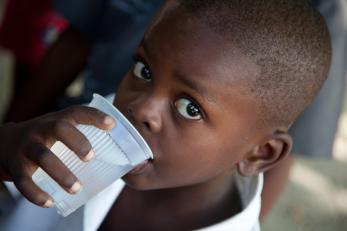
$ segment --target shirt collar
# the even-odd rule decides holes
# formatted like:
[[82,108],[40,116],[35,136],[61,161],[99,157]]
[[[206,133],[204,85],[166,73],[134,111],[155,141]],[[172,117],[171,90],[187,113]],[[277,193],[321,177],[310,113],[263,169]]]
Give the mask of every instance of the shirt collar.
[[235,215],[230,218],[206,228],[200,229],[198,231],[217,231],[228,230],[249,231],[253,230],[259,226],[259,217],[261,205],[261,194],[263,186],[263,173],[253,177],[246,177],[236,174],[235,179],[236,183],[239,193],[243,210],[239,213]]

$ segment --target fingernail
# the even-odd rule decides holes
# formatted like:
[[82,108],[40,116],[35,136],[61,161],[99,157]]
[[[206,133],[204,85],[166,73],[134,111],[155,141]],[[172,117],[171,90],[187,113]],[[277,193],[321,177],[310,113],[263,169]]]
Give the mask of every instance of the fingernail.
[[104,120],[104,124],[109,125],[111,125],[115,123],[115,121],[112,117],[108,116],[106,116]]
[[88,161],[92,160],[93,158],[94,160],[95,154],[93,150],[89,150],[91,151],[85,156],[85,160]]
[[74,183],[70,189],[70,191],[74,194],[78,193],[81,189],[82,187],[80,183],[80,181],[79,183],[78,181]]
[[48,199],[43,206],[43,207],[48,208],[52,207],[53,205],[54,204],[52,199]]

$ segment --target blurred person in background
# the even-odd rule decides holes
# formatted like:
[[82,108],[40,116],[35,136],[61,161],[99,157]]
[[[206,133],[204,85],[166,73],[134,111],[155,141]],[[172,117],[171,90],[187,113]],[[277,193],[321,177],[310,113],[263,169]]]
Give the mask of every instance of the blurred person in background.
[[[53,2],[57,11],[69,21],[69,27],[60,35],[58,39],[48,51],[34,77],[30,82],[30,87],[26,87],[13,101],[12,106],[7,115],[6,121],[19,121],[28,119],[46,112],[50,109],[55,110],[63,108],[69,105],[90,101],[93,92],[97,92],[103,95],[113,92],[123,76],[133,63],[133,53],[141,39],[146,28],[157,10],[164,1],[160,0],[92,0],[88,1],[78,0],[71,1],[67,0],[58,0]],[[74,98],[70,98],[64,95],[66,89],[84,69],[85,73],[85,84],[81,96]],[[57,106],[50,108],[52,104]],[[56,101],[62,96],[58,102]]]
[[[1,22],[0,29],[0,47],[12,53],[14,60],[13,81],[14,79],[13,96],[13,101],[11,105],[17,104],[17,98],[21,96],[21,92],[31,88],[31,79],[36,72],[50,44],[52,44],[58,35],[67,25],[66,20],[59,16],[54,10],[51,0],[7,0],[5,8],[4,15]],[[23,103],[19,102],[20,107],[23,107]],[[13,111],[11,107],[9,111]]]

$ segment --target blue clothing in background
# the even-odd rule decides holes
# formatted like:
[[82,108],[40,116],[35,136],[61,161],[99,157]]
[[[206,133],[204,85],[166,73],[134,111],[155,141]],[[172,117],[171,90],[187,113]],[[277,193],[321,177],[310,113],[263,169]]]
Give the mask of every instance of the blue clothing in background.
[[81,0],[54,0],[56,10],[65,17],[69,22],[70,26],[84,33],[92,43],[92,50],[89,57],[86,69],[86,75],[85,88],[82,96],[79,102],[89,102],[92,98],[92,94],[96,92],[103,95],[114,93],[121,80],[133,64],[132,58],[137,47],[143,36],[143,35],[156,12],[164,1],[162,0]]

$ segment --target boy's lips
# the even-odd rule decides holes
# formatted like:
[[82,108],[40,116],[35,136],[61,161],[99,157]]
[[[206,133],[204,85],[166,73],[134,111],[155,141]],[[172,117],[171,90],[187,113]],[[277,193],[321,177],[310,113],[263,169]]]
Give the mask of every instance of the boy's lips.
[[136,166],[129,172],[127,173],[133,175],[138,175],[144,172],[145,168],[149,165],[151,161],[150,160],[146,160],[142,162]]

